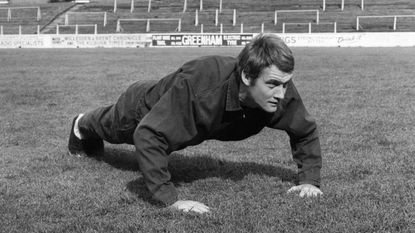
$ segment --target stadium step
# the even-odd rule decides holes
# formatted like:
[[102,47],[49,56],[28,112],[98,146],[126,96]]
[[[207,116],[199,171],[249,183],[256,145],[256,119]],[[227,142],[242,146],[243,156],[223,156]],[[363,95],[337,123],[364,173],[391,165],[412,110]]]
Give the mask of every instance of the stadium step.
[[50,22],[41,28],[40,33],[50,34],[51,32],[55,32],[56,34],[56,28],[58,24],[61,25],[63,25],[65,21],[65,14],[68,12],[74,12],[78,10],[82,5],[83,4],[74,4],[72,5],[71,5],[53,18]]

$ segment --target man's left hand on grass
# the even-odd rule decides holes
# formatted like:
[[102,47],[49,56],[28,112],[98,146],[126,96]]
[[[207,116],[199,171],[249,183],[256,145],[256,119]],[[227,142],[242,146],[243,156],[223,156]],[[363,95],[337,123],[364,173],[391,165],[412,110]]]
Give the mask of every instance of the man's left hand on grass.
[[317,187],[313,185],[309,184],[302,184],[290,188],[287,192],[288,193],[299,192],[299,196],[302,197],[315,197],[323,195],[323,192]]
[[170,206],[170,207],[174,209],[180,210],[184,212],[193,212],[201,214],[208,213],[210,212],[210,208],[202,203],[200,202],[188,200],[179,200]]

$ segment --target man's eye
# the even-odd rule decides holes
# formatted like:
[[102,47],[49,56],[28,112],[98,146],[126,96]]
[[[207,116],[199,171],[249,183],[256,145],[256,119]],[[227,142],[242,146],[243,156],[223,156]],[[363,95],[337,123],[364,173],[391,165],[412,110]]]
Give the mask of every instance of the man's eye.
[[284,88],[286,84],[284,83],[285,84],[281,83],[271,83],[273,84],[268,84],[269,87],[272,88],[280,87],[282,85]]

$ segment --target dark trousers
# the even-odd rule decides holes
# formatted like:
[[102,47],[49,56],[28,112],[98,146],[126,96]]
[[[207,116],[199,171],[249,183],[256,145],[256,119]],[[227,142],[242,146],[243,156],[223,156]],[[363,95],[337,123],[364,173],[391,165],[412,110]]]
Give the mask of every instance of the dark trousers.
[[147,91],[155,82],[136,82],[127,88],[127,90],[123,93],[121,95],[115,104],[108,106],[98,108],[92,111],[87,112],[79,121],[78,123],[81,134],[86,138],[102,139],[110,143],[117,144],[125,143],[129,144],[133,144],[133,134],[138,124],[145,114],[149,111],[145,104],[144,97]]

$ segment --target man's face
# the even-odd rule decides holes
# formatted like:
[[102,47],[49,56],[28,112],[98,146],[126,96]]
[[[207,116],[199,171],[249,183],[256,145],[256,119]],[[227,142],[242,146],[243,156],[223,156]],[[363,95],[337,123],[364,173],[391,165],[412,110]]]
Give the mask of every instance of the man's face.
[[277,111],[279,101],[284,98],[286,90],[286,86],[288,82],[291,78],[292,74],[285,73],[281,71],[274,65],[266,68],[261,72],[259,76],[256,80],[252,82],[248,79],[250,81],[248,87],[248,94],[253,102],[259,107],[265,111],[271,113]]

